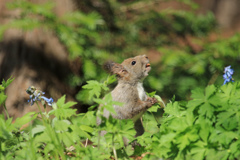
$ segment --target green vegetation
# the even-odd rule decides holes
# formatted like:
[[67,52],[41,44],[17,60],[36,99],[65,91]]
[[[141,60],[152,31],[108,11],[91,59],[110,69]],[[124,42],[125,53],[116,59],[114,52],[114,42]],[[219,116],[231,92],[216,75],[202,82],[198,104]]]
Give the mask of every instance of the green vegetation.
[[[8,112],[5,103],[7,96],[4,91],[13,80],[2,81],[0,88],[0,104],[4,109],[5,115],[0,113],[0,159],[66,159],[128,159],[132,158],[153,159],[163,158],[176,159],[240,159],[240,154],[240,92],[240,82],[230,82],[223,86],[222,69],[230,64],[235,71],[234,79],[239,81],[240,75],[239,57],[240,49],[240,34],[227,38],[220,38],[213,42],[208,39],[208,34],[219,32],[213,14],[199,15],[195,13],[197,5],[189,0],[179,1],[190,8],[188,11],[182,10],[163,9],[159,11],[150,8],[134,10],[127,14],[127,9],[132,9],[137,3],[150,2],[142,0],[128,4],[112,1],[110,3],[117,16],[114,17],[118,31],[110,31],[104,18],[96,11],[85,13],[77,11],[58,17],[53,11],[54,3],[33,4],[24,0],[20,0],[8,4],[9,9],[21,9],[21,15],[10,22],[0,26],[0,33],[1,39],[7,28],[17,28],[26,31],[38,28],[56,35],[69,53],[69,60],[80,59],[82,64],[81,74],[65,75],[70,86],[83,88],[75,95],[80,104],[89,104],[89,112],[77,114],[75,109],[70,108],[77,102],[65,102],[65,95],[54,103],[51,111],[31,112],[15,120],[8,116]],[[150,49],[161,56],[152,65],[152,71],[145,81],[146,91],[155,91],[148,95],[153,96],[160,95],[168,103],[164,109],[156,104],[143,115],[143,121],[146,132],[141,136],[134,138],[135,131],[131,120],[117,120],[112,118],[106,119],[100,115],[102,110],[95,111],[98,104],[105,104],[105,108],[114,113],[112,105],[119,102],[113,102],[110,94],[106,94],[109,90],[109,85],[115,82],[115,77],[107,75],[100,66],[108,59],[118,62],[133,55],[147,54]],[[137,141],[140,145],[132,149],[130,143],[126,148],[121,139],[126,136],[131,142]],[[97,115],[105,121],[99,126],[95,125]],[[104,137],[100,137],[98,133],[103,130],[109,131]],[[39,101],[32,107],[39,107]],[[102,100],[104,94],[106,98]]]
[[[99,159],[108,159],[112,158],[119,159],[139,158],[148,159],[166,158],[175,159],[210,159],[214,158],[221,159],[238,159],[240,155],[240,140],[240,130],[240,101],[240,82],[231,82],[218,88],[212,84],[204,89],[199,88],[192,91],[191,101],[171,101],[164,109],[164,116],[159,118],[157,112],[162,110],[159,105],[156,105],[143,116],[143,121],[146,131],[142,136],[134,138],[135,132],[132,120],[116,120],[111,117],[108,119],[101,117],[102,110],[94,111],[89,111],[85,113],[76,114],[76,110],[70,108],[76,102],[69,102],[65,103],[65,95],[52,105],[52,110],[48,112],[31,112],[17,119],[13,123],[12,118],[5,119],[2,113],[0,117],[1,129],[0,139],[1,143],[0,150],[0,158],[3,159]],[[91,97],[97,104],[104,104],[103,107],[114,113],[113,104],[119,103],[111,101],[111,94],[106,95],[104,100],[99,97],[102,90],[107,90],[106,82],[102,83],[95,81],[89,81],[85,88],[91,92]],[[96,126],[96,118],[97,114],[104,121],[100,126]],[[130,139],[129,146],[125,147],[123,143],[123,137]],[[133,149],[130,144],[136,140],[140,145]],[[103,130],[108,132],[104,137],[100,137],[98,133]],[[3,82],[1,86],[5,86],[13,80],[8,80],[7,82]],[[6,99],[6,95],[1,94],[0,99]],[[28,123],[28,127],[23,128],[22,126]],[[155,96],[152,92],[151,96]],[[38,102],[35,103],[38,107]]]

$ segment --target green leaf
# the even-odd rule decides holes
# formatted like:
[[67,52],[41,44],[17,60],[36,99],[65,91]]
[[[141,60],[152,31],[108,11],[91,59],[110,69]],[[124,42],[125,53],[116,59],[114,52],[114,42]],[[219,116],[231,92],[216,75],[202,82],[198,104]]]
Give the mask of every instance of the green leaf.
[[89,98],[92,99],[95,95],[97,99],[98,97],[99,99],[102,88],[104,90],[108,90],[108,89],[105,85],[93,80],[87,81],[88,84],[87,84],[82,87],[85,89],[89,89]]
[[209,124],[204,122],[205,121],[201,121],[200,122],[199,121],[201,128],[199,132],[199,135],[204,142],[207,143],[208,141],[209,136],[211,132],[211,128],[212,128]]
[[67,109],[75,105],[76,103],[77,105],[77,102],[73,102],[71,101],[69,102],[68,102],[62,105],[61,107],[65,109]]
[[125,149],[128,156],[131,156],[134,152],[134,150],[133,150],[131,145],[128,145]]
[[227,160],[227,158],[229,154],[230,153],[226,150],[220,151],[222,150],[218,151],[214,150],[216,149],[209,149],[208,151],[207,149],[206,155],[206,159],[210,159],[208,160],[212,159]]
[[5,83],[5,80],[2,81],[2,85],[4,88],[8,88],[6,87],[9,86],[12,82],[12,81],[15,79],[10,77]]
[[230,131],[226,131],[222,129],[218,129],[220,130],[214,130],[209,138],[211,142],[217,142],[223,145],[224,145],[228,146],[232,140],[237,139],[238,139],[239,135],[237,133]]
[[[186,120],[185,117],[180,117],[176,118],[170,122],[169,121],[169,125],[168,128],[172,130],[177,132],[181,132],[186,129],[189,125],[188,125]],[[180,124],[182,125],[179,125]]]
[[42,125],[36,125],[36,127],[34,127],[31,131],[32,136],[33,138],[36,134],[44,132],[44,131],[46,127]]
[[59,99],[58,100],[56,104],[58,105],[53,104],[53,108],[54,110],[49,111],[48,115],[54,115],[59,119],[63,119],[61,118],[65,119],[70,117],[74,115],[76,115],[76,113],[77,109],[76,109],[69,108],[76,104],[78,103],[74,102],[70,102],[72,101],[65,103],[66,95],[63,96]]
[[61,119],[65,119],[70,117],[76,115],[76,113],[77,109],[70,109],[72,108],[69,109],[59,108],[55,110],[51,110],[49,113],[49,115],[54,115],[58,118]]
[[85,125],[81,125],[80,128],[81,130],[92,133],[94,131],[92,127]]
[[189,126],[192,126],[194,123],[196,119],[196,116],[195,118],[191,110],[187,110],[186,115],[186,121]]
[[52,125],[56,131],[60,131],[65,132],[63,131],[68,131],[68,129],[71,124],[71,122],[67,120],[60,120],[55,117],[52,122]]
[[[92,138],[88,133],[80,128],[78,124],[77,126],[76,124],[69,127],[75,132],[73,132],[71,133],[72,137],[76,140],[79,139],[80,136],[82,139],[82,137],[90,139]],[[82,129],[91,130],[90,128],[86,128],[82,127],[84,128]]]
[[205,90],[205,95],[207,99],[208,99],[213,95],[216,90],[216,87],[213,85],[209,85],[211,86],[207,86]]
[[18,118],[16,119],[14,125],[16,128],[20,128],[22,125],[26,124],[35,119],[36,119],[37,115],[35,112],[28,112],[28,113],[23,116],[24,117]]
[[177,135],[177,134],[173,132],[168,132],[170,133],[161,136],[160,140],[160,144],[162,145],[166,144],[170,144],[170,142],[173,142],[171,141],[175,140],[175,139]]
[[0,86],[0,92],[4,91],[5,88],[1,85]]
[[154,105],[146,111],[151,112],[157,112],[160,107],[160,105],[156,104],[154,104]]
[[176,102],[172,103],[168,103],[164,110],[166,111],[164,112],[170,115],[179,117],[183,115],[184,112],[182,112],[180,111],[180,107],[178,103],[179,102]]
[[91,61],[93,60],[86,60],[88,59],[84,60],[83,68],[84,72],[84,75],[86,79],[88,79],[96,77],[97,74],[97,70],[96,65]]
[[180,135],[176,140],[177,145],[178,143],[179,150],[180,152],[184,150],[182,149],[185,149],[189,144],[190,146],[190,143],[195,141],[199,138],[198,135],[193,132],[188,132],[184,133],[181,137]]
[[210,119],[214,116],[213,112],[214,114],[214,108],[211,104],[207,103],[204,103],[204,104],[200,106],[198,113],[202,116],[205,116]]
[[230,149],[231,153],[235,155],[235,154],[238,155],[234,157],[236,158],[240,155],[239,151],[240,147],[240,140],[238,140],[234,142],[230,145]]
[[[238,118],[233,115],[238,114],[240,113],[238,112],[237,112],[233,109],[229,108],[227,111],[219,113],[217,116],[218,119],[217,124],[219,127],[220,125],[224,126],[225,129],[230,130],[234,129],[236,128],[238,124],[238,120],[237,120]],[[229,127],[234,123],[236,124],[232,127]]]
[[191,150],[191,154],[192,154],[191,158],[194,159],[200,159],[198,160],[204,159],[206,151],[206,149],[204,148],[196,147],[192,149]]
[[57,103],[56,103],[58,107],[60,107],[64,105],[66,97],[66,95],[64,95],[59,99],[58,99]]
[[7,96],[3,93],[5,92],[1,92],[0,95],[0,105],[4,103],[5,103],[5,102],[7,98]]

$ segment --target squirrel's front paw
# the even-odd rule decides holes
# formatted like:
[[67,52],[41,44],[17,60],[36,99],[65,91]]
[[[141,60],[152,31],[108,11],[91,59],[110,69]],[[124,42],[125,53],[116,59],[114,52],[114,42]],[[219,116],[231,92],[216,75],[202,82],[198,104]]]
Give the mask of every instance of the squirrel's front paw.
[[152,106],[153,105],[155,105],[153,104],[158,103],[158,100],[156,98],[148,97],[147,102],[150,102]]

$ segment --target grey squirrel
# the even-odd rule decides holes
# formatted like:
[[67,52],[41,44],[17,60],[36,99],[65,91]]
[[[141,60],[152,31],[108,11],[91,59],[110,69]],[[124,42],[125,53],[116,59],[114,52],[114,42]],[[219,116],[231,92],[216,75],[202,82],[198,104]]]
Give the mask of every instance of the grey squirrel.
[[[136,136],[140,136],[144,133],[144,129],[142,123],[141,117],[145,111],[149,108],[154,104],[158,102],[156,98],[152,98],[147,96],[144,90],[143,85],[143,81],[145,77],[147,77],[149,72],[151,68],[148,57],[145,55],[140,55],[135,57],[126,59],[120,64],[113,62],[107,62],[104,66],[105,70],[113,74],[116,74],[118,79],[118,83],[116,87],[112,90],[111,94],[112,96],[112,100],[115,101],[122,102],[124,106],[119,106],[115,105],[114,108],[117,114],[112,114],[108,110],[104,109],[103,116],[107,118],[111,115],[113,118],[120,119],[132,119],[134,123],[134,127],[136,131]],[[97,122],[98,126],[101,122],[101,119],[98,117]]]

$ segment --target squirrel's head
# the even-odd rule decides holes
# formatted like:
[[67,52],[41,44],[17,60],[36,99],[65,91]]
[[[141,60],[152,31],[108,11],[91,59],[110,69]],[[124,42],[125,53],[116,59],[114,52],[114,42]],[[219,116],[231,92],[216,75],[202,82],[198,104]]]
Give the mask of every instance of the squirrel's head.
[[105,63],[104,68],[104,69],[113,74],[116,74],[119,79],[126,81],[139,81],[143,79],[147,76],[149,71],[151,70],[151,66],[150,66],[148,57],[144,55],[140,55],[132,58],[129,58],[125,60],[120,64],[112,62],[109,62]]
[[151,68],[148,57],[145,55],[141,55],[131,58],[129,58],[123,61],[121,65],[132,75],[134,79],[138,80],[142,80],[143,79],[147,76],[148,76],[148,74],[151,69]]

